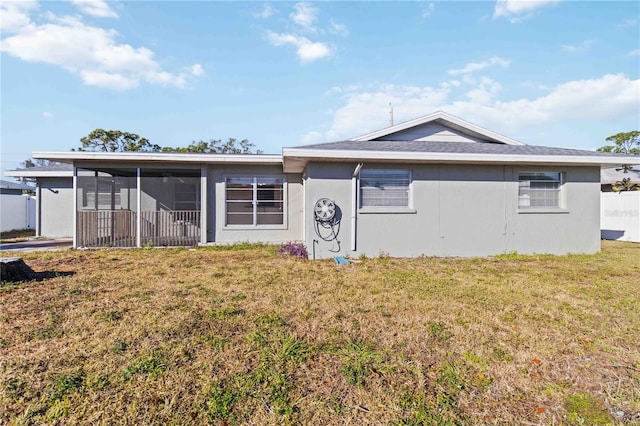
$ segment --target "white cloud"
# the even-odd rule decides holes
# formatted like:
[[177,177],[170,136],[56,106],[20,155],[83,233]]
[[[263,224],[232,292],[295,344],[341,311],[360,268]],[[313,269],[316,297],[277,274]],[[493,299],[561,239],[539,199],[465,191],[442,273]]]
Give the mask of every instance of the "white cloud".
[[325,142],[324,137],[324,136],[321,132],[313,131],[312,131],[302,136],[301,140],[301,144],[304,145],[308,145],[312,144]]
[[635,57],[640,56],[640,49],[636,49],[631,51],[630,51],[624,56],[631,57]]
[[307,2],[299,2],[294,5],[295,11],[289,15],[291,19],[294,23],[307,30],[313,32],[317,31],[315,26],[317,19],[318,9],[313,6]]
[[569,53],[574,53],[583,52],[589,49],[595,42],[595,40],[586,40],[582,42],[575,45],[561,45],[561,49]]
[[538,9],[557,3],[560,0],[497,0],[495,6],[493,18],[499,18],[503,17],[509,20],[510,22],[515,23],[532,17]]
[[607,74],[599,78],[571,81],[553,87],[547,94],[530,99],[523,98],[519,99],[503,100],[497,98],[502,86],[497,82],[487,78],[479,79],[472,84],[466,81],[458,87],[447,82],[435,87],[424,87],[389,85],[366,90],[331,90],[343,99],[344,105],[335,111],[329,129],[322,133],[323,138],[312,132],[304,136],[302,140],[325,141],[339,140],[358,136],[373,129],[388,126],[388,102],[393,103],[396,123],[418,117],[438,110],[442,110],[503,133],[514,134],[530,127],[576,119],[589,120],[607,120],[640,115],[640,79],[632,80],[622,74]]
[[275,46],[281,46],[291,44],[297,48],[297,56],[302,63],[308,63],[330,56],[334,53],[333,47],[326,43],[320,42],[313,42],[305,37],[293,35],[294,34],[281,34],[270,31],[266,31],[265,35],[268,41]]
[[82,70],[79,73],[83,81],[86,85],[122,91],[132,89],[138,86],[139,82],[137,79],[128,77],[121,74],[102,71]]
[[2,14],[2,19],[0,19],[0,28],[3,33],[14,33],[29,25],[30,23],[29,13],[38,8],[38,3],[35,1],[23,1],[19,2],[4,2],[0,3],[0,11]]
[[43,118],[48,119],[50,119],[54,118],[54,114],[51,113],[47,111],[44,111],[42,114]]
[[430,2],[430,3],[422,8],[422,16],[423,18],[427,18],[431,16],[433,13],[435,9],[435,6],[433,2]]
[[480,62],[473,62],[469,63],[464,67],[460,69],[454,69],[447,71],[451,75],[461,75],[470,74],[474,72],[479,71],[492,66],[499,66],[504,68],[510,65],[510,61],[496,56],[489,58],[489,60]]
[[349,35],[349,31],[346,25],[338,23],[332,19],[330,21],[329,31],[330,33],[339,35],[343,37],[345,37]]
[[[353,91],[349,88],[344,88],[342,96],[346,104],[333,112],[333,121],[329,130],[323,133],[321,138],[313,131],[303,136],[303,141],[335,141],[357,136],[375,128],[385,127],[389,122],[389,102],[394,106],[395,121],[399,122],[422,115],[435,110],[436,106],[445,102],[450,91],[449,87],[442,86],[438,88],[394,85],[385,85],[369,91]],[[379,123],[378,127],[371,123]]]
[[198,77],[204,75],[204,71],[203,67],[199,64],[193,64],[191,68],[191,72],[194,76]]
[[86,14],[97,17],[112,18],[117,18],[118,16],[109,6],[104,0],[72,0],[72,3],[81,11]]
[[32,6],[19,8],[12,4],[2,4],[2,12],[9,10],[11,36],[3,37],[0,51],[29,62],[41,62],[61,67],[78,76],[88,85],[117,90],[127,90],[137,87],[142,82],[183,88],[187,86],[188,76],[195,77],[203,69],[196,63],[189,72],[173,73],[162,70],[160,65],[154,58],[154,52],[144,47],[135,48],[128,44],[118,43],[118,31],[87,25],[78,17],[59,17],[49,12],[44,15],[48,22],[38,23],[30,20],[28,13],[35,8]]
[[296,3],[293,7],[294,11],[288,15],[294,25],[289,25],[289,31],[277,32],[270,30],[265,31],[264,36],[266,40],[274,46],[292,45],[296,47],[296,53],[300,62],[305,63],[313,62],[326,57],[332,56],[336,51],[335,45],[325,41],[313,41],[308,38],[310,33],[317,37],[322,36],[335,35],[345,37],[349,36],[349,30],[347,26],[331,18],[328,27],[319,28],[317,24],[318,19],[319,9],[308,2],[303,1]]
[[628,18],[630,19],[626,19],[616,27],[620,28],[629,28],[637,26],[638,22],[638,19],[636,18]]
[[261,19],[267,19],[272,16],[278,11],[270,5],[271,4],[265,3],[260,11],[256,12],[252,14],[254,18]]

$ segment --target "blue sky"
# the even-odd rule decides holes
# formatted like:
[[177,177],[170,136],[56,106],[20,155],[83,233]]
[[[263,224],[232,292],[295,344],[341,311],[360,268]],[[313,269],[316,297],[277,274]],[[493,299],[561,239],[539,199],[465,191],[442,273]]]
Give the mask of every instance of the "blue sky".
[[66,151],[79,145],[79,139],[96,128],[117,129],[137,133],[162,146],[183,146],[200,139],[247,138],[266,153],[279,153],[283,147],[351,138],[389,125],[389,103],[393,104],[396,124],[440,109],[528,144],[594,149],[604,144],[608,135],[640,128],[640,2],[515,1],[433,2],[221,2],[90,1],[78,0],[66,2],[4,1],[0,4],[1,46],[1,105],[2,171],[15,168],[34,151]]

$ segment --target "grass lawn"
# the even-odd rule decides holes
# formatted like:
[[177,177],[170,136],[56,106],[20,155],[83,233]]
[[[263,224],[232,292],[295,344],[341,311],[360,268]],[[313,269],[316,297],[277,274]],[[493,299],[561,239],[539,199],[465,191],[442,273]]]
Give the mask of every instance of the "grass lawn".
[[587,424],[640,423],[640,244],[605,242],[599,255],[545,256],[506,255],[488,259],[421,258],[415,259],[376,258],[338,267],[331,261],[311,261],[278,257],[275,247],[247,246],[188,249],[151,249],[37,252],[22,254],[25,261],[37,272],[74,272],[70,275],[36,282],[4,285],[0,288],[0,424],[298,424]]
[[30,238],[35,236],[35,229],[13,229],[6,231],[0,232],[0,243],[22,242],[26,241]]

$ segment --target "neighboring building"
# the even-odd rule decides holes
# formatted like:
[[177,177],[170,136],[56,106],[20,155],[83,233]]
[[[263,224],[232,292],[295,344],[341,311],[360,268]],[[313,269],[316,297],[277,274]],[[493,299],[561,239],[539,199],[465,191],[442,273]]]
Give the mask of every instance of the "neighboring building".
[[23,194],[23,192],[33,192],[35,188],[25,184],[0,180],[0,230],[1,232],[17,229],[32,229],[35,227],[36,207],[36,200],[29,194]]
[[[627,164],[640,164],[640,158],[580,150],[529,146],[442,112],[439,112],[346,141],[283,149],[282,155],[237,155],[165,153],[37,152],[33,157],[73,163],[73,177],[64,185],[75,194],[70,203],[61,199],[58,207],[42,202],[44,218],[52,208],[75,222],[74,246],[106,246],[185,245],[217,243],[303,241],[314,258],[388,254],[392,256],[483,256],[515,251],[521,253],[594,253],[600,249],[600,170]],[[15,176],[26,176],[30,171],[11,172]]]
[[635,183],[640,184],[640,166],[629,170],[625,170],[618,168],[602,169],[601,174],[601,188],[602,192],[613,192],[613,187],[619,182],[626,178],[632,179],[630,180]]
[[73,225],[74,221],[73,206],[73,164],[53,164],[46,166],[41,166],[6,172],[5,175],[20,178],[29,178],[34,180],[36,184],[35,228],[37,236],[43,236],[51,238],[73,237]]
[[601,175],[601,235],[602,239],[623,241],[640,242],[640,190],[630,191],[613,192],[613,186],[624,179],[629,178],[633,183],[640,184],[640,170],[634,169],[625,171],[620,169],[604,169]]

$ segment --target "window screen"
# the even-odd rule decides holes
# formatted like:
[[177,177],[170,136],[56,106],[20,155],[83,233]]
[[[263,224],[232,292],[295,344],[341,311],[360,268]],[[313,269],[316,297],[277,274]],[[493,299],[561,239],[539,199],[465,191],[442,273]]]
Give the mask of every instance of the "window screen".
[[273,225],[284,225],[284,178],[280,177],[231,177],[226,179],[226,225],[246,225],[250,226]]
[[409,196],[410,174],[410,170],[376,169],[362,169],[360,172],[360,207],[409,207]]
[[518,206],[521,209],[534,208],[561,208],[561,202],[562,174],[558,172],[527,172],[519,174],[519,197]]

